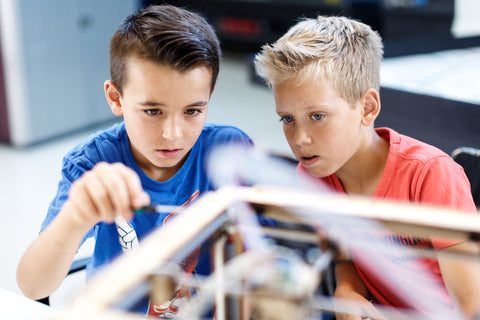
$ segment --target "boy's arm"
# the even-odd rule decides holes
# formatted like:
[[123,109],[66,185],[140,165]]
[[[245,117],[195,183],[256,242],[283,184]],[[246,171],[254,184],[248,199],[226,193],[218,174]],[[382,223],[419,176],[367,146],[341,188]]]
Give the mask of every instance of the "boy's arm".
[[459,313],[462,313],[469,318],[480,315],[480,305],[478,302],[480,299],[480,261],[473,261],[457,259],[453,259],[446,256],[442,255],[442,251],[450,251],[475,254],[477,257],[480,251],[478,243],[465,242],[440,250],[439,249],[438,259],[443,278],[447,288],[451,296],[458,303],[455,305],[461,309]]
[[149,204],[149,196],[143,190],[139,179],[134,171],[122,164],[115,164],[99,163],[91,170],[85,173],[72,184],[68,199],[54,220],[37,238],[26,251],[17,268],[17,283],[24,294],[28,297],[34,299],[44,298],[56,290],[68,272],[77,250],[86,233],[95,225],[100,222],[112,223],[117,216],[122,216],[127,219],[131,219],[133,214],[131,210]]
[[[463,210],[470,211],[475,215],[476,209],[472,196],[469,182],[462,167],[453,161],[445,161],[444,158],[438,157],[427,166],[425,172],[421,171],[423,176],[421,197],[420,202],[425,202],[430,204],[443,206]],[[465,242],[438,250],[438,260],[443,279],[448,291],[454,302],[455,308],[460,307],[466,316],[471,316],[475,314],[479,314],[480,308],[478,302],[480,298],[480,266],[479,262],[474,263],[464,260],[452,259],[442,255],[442,251],[453,251],[479,254],[479,243],[473,243]]]
[[17,282],[19,287],[26,297],[37,300],[48,296],[56,290],[66,276],[77,251],[83,238],[90,228],[86,225],[82,226],[74,222],[70,217],[70,210],[74,210],[67,202],[58,215],[46,229],[40,233],[33,243],[28,248],[21,259],[17,269]]
[[[348,261],[340,261],[342,262],[337,262],[335,267],[336,287],[334,297],[340,299],[345,299],[355,303],[358,302],[357,314],[362,314],[366,313],[371,314],[378,314],[379,318],[382,316],[369,300],[369,292],[355,268],[352,262]],[[362,320],[361,316],[357,315],[340,313],[336,313],[337,320]],[[356,310],[351,310],[353,314]]]

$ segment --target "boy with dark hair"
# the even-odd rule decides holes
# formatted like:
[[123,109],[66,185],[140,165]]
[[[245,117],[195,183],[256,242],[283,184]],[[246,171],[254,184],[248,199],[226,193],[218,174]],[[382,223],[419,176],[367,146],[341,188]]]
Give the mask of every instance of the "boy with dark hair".
[[[272,45],[265,45],[256,58],[256,70],[273,89],[277,113],[280,117],[287,140],[294,154],[299,161],[298,171],[316,177],[339,192],[362,195],[377,198],[401,200],[444,206],[475,212],[469,183],[462,169],[448,155],[436,148],[386,128],[374,128],[374,121],[380,112],[379,71],[384,49],[380,36],[365,24],[343,17],[319,17],[315,19],[304,19],[291,28],[288,32]],[[478,244],[455,241],[441,241],[437,239],[423,239],[416,246],[437,249],[439,259],[430,259],[421,255],[398,260],[410,281],[427,269],[433,276],[421,279],[441,288],[434,292],[424,292],[424,297],[441,303],[451,312],[456,309],[458,315],[472,316],[480,311],[480,270],[478,264],[448,259],[441,255],[441,251],[450,250],[478,253]],[[360,259],[353,253],[352,261],[344,261],[336,263],[336,277],[337,283],[335,297],[358,301],[358,309],[351,310],[351,314],[337,313],[337,319],[361,320],[361,314],[378,314],[374,304],[387,305],[400,308],[407,306],[374,274],[357,263]],[[430,310],[416,310],[425,314],[428,319]],[[418,301],[409,301],[414,308],[419,306]],[[445,313],[445,318],[454,319],[453,314]],[[398,237],[395,233],[384,237]],[[420,265],[422,270],[411,267]],[[417,291],[425,288],[411,288]]]
[[[50,295],[64,279],[78,249],[86,237],[95,237],[95,250],[87,268],[87,278],[95,270],[107,264],[124,250],[134,247],[140,239],[173,216],[177,210],[155,214],[134,214],[133,210],[147,205],[151,202],[180,208],[189,204],[200,194],[213,189],[205,171],[206,156],[212,148],[229,143],[239,143],[246,147],[252,145],[252,140],[244,133],[235,127],[205,123],[208,105],[217,78],[221,53],[217,37],[209,24],[199,15],[173,6],[163,5],[148,7],[129,17],[121,24],[111,39],[110,50],[111,80],[105,81],[104,88],[106,98],[114,115],[123,116],[123,121],[95,134],[79,144],[64,157],[61,178],[56,195],[51,203],[39,235],[22,257],[17,270],[17,283],[27,297],[37,299]],[[150,306],[149,316],[154,316],[174,310]],[[196,264],[196,258],[190,263],[184,269],[191,272]]]

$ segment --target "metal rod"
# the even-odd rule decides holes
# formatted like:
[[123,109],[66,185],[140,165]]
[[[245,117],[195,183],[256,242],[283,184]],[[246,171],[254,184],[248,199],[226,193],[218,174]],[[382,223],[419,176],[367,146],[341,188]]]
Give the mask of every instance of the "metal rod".
[[227,239],[227,235],[222,235],[215,241],[214,246],[214,255],[215,277],[215,284],[216,288],[215,292],[216,310],[215,314],[217,320],[225,320],[226,313],[225,296],[225,288],[224,284],[225,280],[225,272],[224,265],[225,255],[224,257],[225,250],[225,246]]

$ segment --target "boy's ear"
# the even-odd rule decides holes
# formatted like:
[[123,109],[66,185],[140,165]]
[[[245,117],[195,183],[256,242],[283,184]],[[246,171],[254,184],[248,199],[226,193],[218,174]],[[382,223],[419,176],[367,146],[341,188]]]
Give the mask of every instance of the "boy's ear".
[[122,116],[123,112],[120,93],[117,88],[115,84],[110,80],[106,80],[104,83],[104,88],[106,99],[109,104],[113,114],[117,116]]
[[376,89],[370,88],[365,93],[362,99],[363,116],[362,117],[362,124],[366,126],[370,126],[375,120],[378,116],[381,108],[379,93]]

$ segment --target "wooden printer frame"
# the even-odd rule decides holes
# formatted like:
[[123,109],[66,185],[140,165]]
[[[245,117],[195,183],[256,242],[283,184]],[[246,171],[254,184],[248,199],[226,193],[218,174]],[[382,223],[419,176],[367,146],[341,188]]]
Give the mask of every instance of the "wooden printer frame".
[[[212,305],[215,311],[215,319],[288,319],[295,311],[295,305],[304,303],[314,292],[314,285],[323,281],[322,272],[304,273],[313,285],[302,285],[303,291],[286,296],[277,292],[267,292],[268,288],[257,287],[253,295],[251,291],[226,289],[228,268],[227,263],[237,255],[245,253],[243,249],[247,246],[240,233],[256,232],[262,239],[270,237],[286,239],[295,243],[306,243],[320,248],[322,253],[327,252],[342,256],[349,242],[337,237],[344,223],[353,222],[352,226],[368,226],[372,222],[390,230],[421,235],[477,241],[480,236],[480,217],[474,214],[428,206],[325,193],[257,186],[253,187],[223,187],[216,191],[205,194],[166,225],[156,230],[141,242],[139,248],[133,252],[122,255],[109,266],[99,272],[90,280],[85,289],[58,318],[65,320],[110,320],[127,320],[142,319],[146,317],[118,309],[119,303],[137,298],[147,292],[167,290],[169,281],[161,281],[156,284],[154,276],[170,264],[180,261],[197,247],[209,239],[213,241],[214,272],[211,277],[203,280],[202,285],[208,286]],[[240,211],[245,205],[256,213],[279,222],[281,227],[261,226],[260,231],[237,228],[239,223],[229,211],[233,207]],[[340,302],[333,305],[331,296],[316,304],[316,308],[332,312],[343,306]],[[293,318],[302,319],[302,315],[297,313]],[[473,260],[478,256],[462,256]],[[247,280],[243,282],[255,283],[256,279]],[[227,250],[227,242],[234,244]],[[248,269],[251,265],[247,263],[242,267]],[[402,314],[391,318],[402,319]],[[452,253],[452,259],[461,257]],[[312,317],[311,311],[302,311]],[[253,309],[258,317],[252,317]],[[243,271],[241,265],[236,273]],[[348,303],[343,307],[348,311]],[[405,315],[404,319],[414,319]],[[266,306],[261,313],[261,306]],[[302,304],[302,310],[307,308]]]

